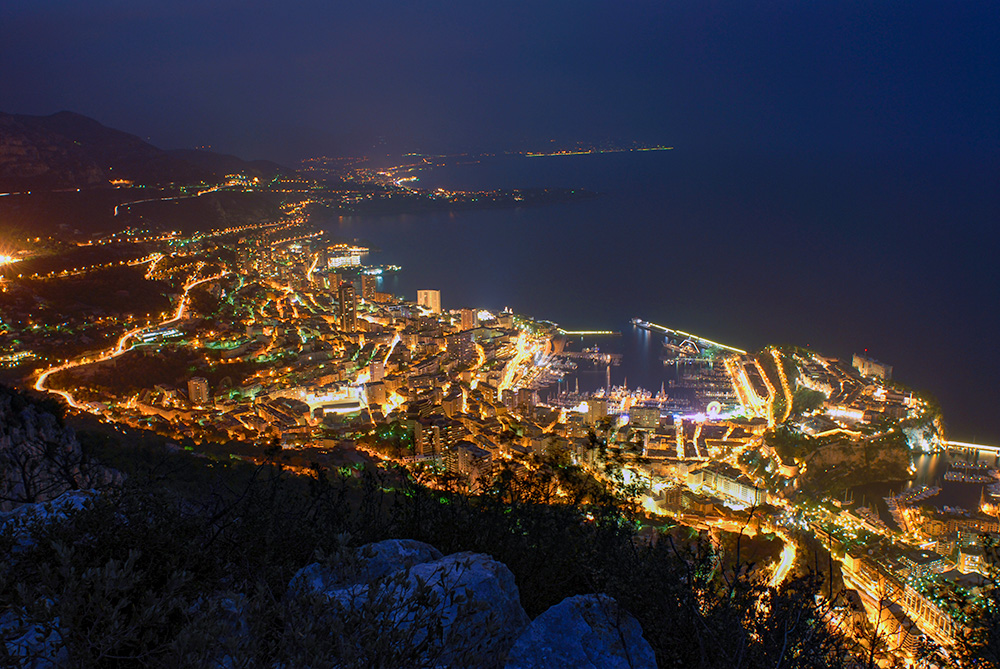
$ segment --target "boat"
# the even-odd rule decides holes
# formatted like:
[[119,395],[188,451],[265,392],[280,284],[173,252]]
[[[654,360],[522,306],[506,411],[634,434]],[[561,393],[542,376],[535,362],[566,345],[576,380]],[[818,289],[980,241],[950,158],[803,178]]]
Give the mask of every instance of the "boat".
[[992,483],[996,481],[994,477],[986,475],[974,474],[969,474],[952,471],[948,471],[944,476],[945,481],[969,483]]

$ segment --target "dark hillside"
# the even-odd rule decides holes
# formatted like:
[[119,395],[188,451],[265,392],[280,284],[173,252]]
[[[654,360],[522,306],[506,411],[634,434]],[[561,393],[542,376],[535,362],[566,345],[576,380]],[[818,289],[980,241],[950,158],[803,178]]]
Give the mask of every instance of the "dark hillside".
[[147,185],[214,183],[229,173],[243,172],[268,179],[283,169],[279,166],[265,161],[247,162],[235,157],[202,151],[164,151],[131,134],[105,126],[93,119],[67,110],[47,116],[16,115],[0,113],[0,192],[110,187],[110,181],[121,179]]

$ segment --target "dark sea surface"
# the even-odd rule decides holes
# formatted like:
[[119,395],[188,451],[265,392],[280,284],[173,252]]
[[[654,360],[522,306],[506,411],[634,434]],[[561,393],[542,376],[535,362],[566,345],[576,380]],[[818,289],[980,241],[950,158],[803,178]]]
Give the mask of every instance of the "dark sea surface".
[[952,439],[1000,443],[1000,355],[996,344],[1000,323],[1000,274],[997,270],[1000,245],[1000,171],[995,160],[919,155],[821,160],[811,156],[767,156],[756,159],[708,159],[677,151],[552,157],[502,157],[420,173],[416,187],[478,189],[544,186],[598,190],[598,198],[530,208],[411,215],[331,218],[324,223],[335,237],[368,243],[379,249],[367,261],[403,265],[403,272],[386,278],[382,289],[415,298],[417,289],[440,289],[443,308],[504,308],[557,322],[566,329],[606,329],[624,332],[617,346],[638,352],[613,371],[613,383],[658,390],[662,373],[650,339],[632,328],[629,319],[635,316],[742,348],[755,349],[770,343],[803,345],[836,357],[863,351],[894,366],[895,378],[940,399]]

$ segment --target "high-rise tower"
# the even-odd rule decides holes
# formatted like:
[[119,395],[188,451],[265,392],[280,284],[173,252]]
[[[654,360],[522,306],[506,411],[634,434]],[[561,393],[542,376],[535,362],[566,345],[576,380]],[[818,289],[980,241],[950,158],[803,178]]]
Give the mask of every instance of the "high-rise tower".
[[357,331],[357,315],[356,294],[354,286],[350,281],[341,283],[338,291],[340,316],[340,327],[343,332],[353,332]]
[[478,315],[476,311],[472,309],[461,309],[461,330],[468,330],[476,328],[479,324],[478,319]]
[[377,286],[378,276],[363,274],[361,278],[361,297],[367,302],[374,301],[377,290]]

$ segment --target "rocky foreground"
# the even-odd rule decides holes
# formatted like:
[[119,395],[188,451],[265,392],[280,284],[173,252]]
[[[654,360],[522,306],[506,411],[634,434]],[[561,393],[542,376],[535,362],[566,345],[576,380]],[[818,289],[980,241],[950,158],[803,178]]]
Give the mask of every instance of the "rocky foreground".
[[61,424],[57,417],[9,389],[0,387],[0,511],[9,511],[22,504],[50,501],[69,491],[85,489],[97,489],[122,482],[122,473],[86,459],[72,429]]
[[[637,621],[610,596],[597,594],[568,597],[531,621],[522,607],[517,585],[509,568],[485,554],[462,552],[444,556],[435,547],[413,540],[388,540],[370,544],[303,567],[291,580],[284,596],[286,605],[297,610],[313,625],[327,626],[328,633],[336,636],[337,657],[331,666],[363,666],[364,658],[374,655],[392,658],[391,667],[457,667],[489,669],[536,669],[565,667],[603,669],[634,669],[656,667],[654,654]],[[71,665],[61,641],[63,632],[57,619],[49,624],[28,623],[14,610],[0,615],[0,633],[8,661],[14,666],[35,668]],[[199,602],[192,618],[215,635],[213,664],[225,667],[242,666],[240,647],[250,642],[245,597],[237,593],[215,593]],[[47,503],[24,504],[0,517],[0,527],[22,539],[14,544],[13,553],[27,548],[23,541],[28,535],[37,536],[38,525],[61,523],[91,503],[94,494],[75,490]],[[329,667],[331,658],[316,658],[316,665]]]

